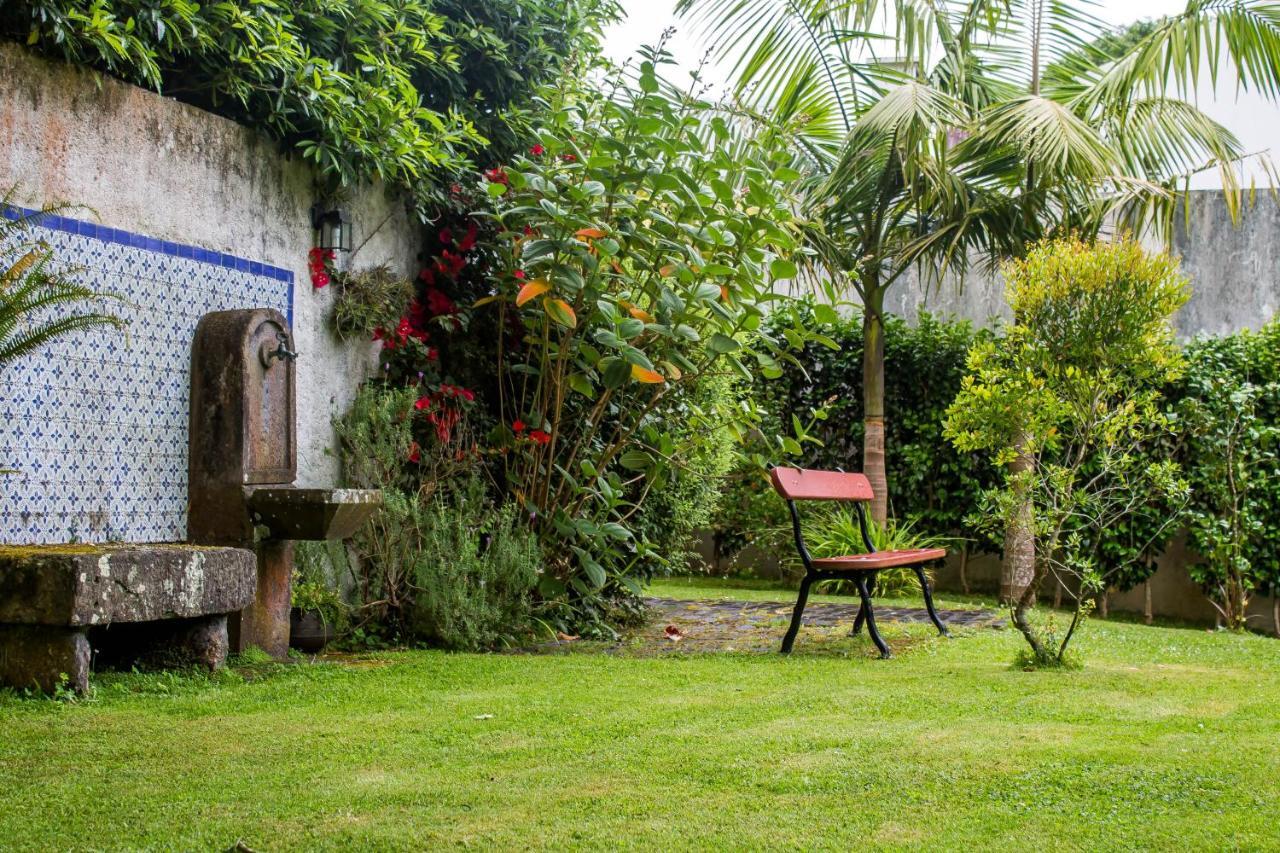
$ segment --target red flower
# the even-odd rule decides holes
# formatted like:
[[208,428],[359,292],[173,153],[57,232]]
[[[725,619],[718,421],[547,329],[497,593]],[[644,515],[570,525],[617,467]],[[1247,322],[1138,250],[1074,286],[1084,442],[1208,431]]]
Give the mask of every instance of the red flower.
[[517,419],[512,422],[512,428],[514,432],[518,434],[524,432],[526,428],[526,425],[521,419]]
[[416,441],[411,443],[410,450],[407,457],[410,462],[418,463],[421,459],[420,448]]
[[311,281],[314,288],[319,289],[327,286],[330,282],[330,278],[325,272],[313,272],[311,275]]
[[419,398],[414,405],[415,409],[422,410],[430,408],[434,402],[431,395],[426,395]]
[[574,162],[577,160],[576,155],[571,153],[567,153],[562,156],[562,159],[566,162]]
[[432,286],[435,282],[435,271],[429,267],[424,267],[419,274],[419,278],[427,284]]
[[439,232],[439,236],[440,242],[447,245],[451,245],[453,242],[452,230],[446,227]]
[[535,233],[531,226],[527,225],[523,228],[523,232],[526,237],[533,236]]
[[526,279],[526,273],[522,270],[516,270],[513,274],[514,278],[522,281]]
[[539,156],[544,155],[545,151],[544,147],[540,144],[536,144],[530,148],[530,153],[534,156]]
[[451,299],[440,290],[430,287],[426,292],[426,308],[432,316],[452,315],[457,313],[457,306]]
[[460,252],[468,252],[475,246],[478,234],[478,228],[475,222],[473,221],[469,223],[466,236],[457,244]]
[[539,429],[530,430],[529,436],[532,440],[541,445],[546,445],[551,439],[551,435]]
[[460,255],[447,249],[442,252],[439,267],[441,271],[447,274],[451,277],[456,277],[466,265],[466,260]]
[[438,360],[439,355],[437,347],[429,347],[427,350],[427,359],[433,361]]
[[509,178],[502,167],[496,167],[496,168],[484,171],[484,177],[491,183],[497,183],[505,186],[509,186]]

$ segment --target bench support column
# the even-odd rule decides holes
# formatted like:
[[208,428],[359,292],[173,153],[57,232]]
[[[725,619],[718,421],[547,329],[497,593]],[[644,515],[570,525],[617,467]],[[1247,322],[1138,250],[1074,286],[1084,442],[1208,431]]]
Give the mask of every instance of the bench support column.
[[0,625],[0,683],[19,689],[35,688],[50,695],[60,687],[70,688],[79,694],[87,693],[90,664],[90,647],[86,634],[86,629],[43,625]]

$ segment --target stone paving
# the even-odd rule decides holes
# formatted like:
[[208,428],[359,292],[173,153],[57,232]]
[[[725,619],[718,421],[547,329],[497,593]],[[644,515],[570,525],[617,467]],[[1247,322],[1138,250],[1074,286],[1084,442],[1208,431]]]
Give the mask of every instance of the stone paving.
[[[730,652],[776,653],[791,616],[794,602],[749,601],[726,599],[674,599],[649,597],[645,600],[652,614],[650,621],[613,650],[618,653],[649,654]],[[795,649],[798,654],[841,655],[878,655],[865,633],[853,639],[848,635],[859,606],[853,603],[812,602],[806,607],[803,627]],[[924,607],[876,607],[877,624],[895,652],[933,640],[937,636]],[[1005,620],[991,610],[939,610],[939,617],[954,630],[1004,627]]]

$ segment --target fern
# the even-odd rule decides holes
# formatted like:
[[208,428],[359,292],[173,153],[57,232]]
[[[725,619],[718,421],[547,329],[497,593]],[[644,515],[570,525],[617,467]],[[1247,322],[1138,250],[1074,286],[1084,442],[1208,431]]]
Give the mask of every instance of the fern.
[[66,209],[66,206],[47,206],[37,213],[12,216],[14,189],[9,189],[0,201],[0,368],[56,339],[77,331],[104,326],[124,330],[126,322],[113,315],[91,311],[79,311],[48,320],[36,320],[37,313],[47,309],[74,309],[84,303],[102,299],[121,300],[117,294],[100,293],[71,279],[74,270],[60,270],[53,268],[54,254],[47,244],[30,238],[29,231],[44,216]]

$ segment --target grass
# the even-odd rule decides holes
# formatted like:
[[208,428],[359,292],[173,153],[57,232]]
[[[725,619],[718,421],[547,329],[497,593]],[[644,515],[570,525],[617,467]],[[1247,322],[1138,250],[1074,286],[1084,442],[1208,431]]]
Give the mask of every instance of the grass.
[[[72,704],[0,695],[0,849],[93,848],[226,849],[238,840],[255,849],[581,848],[974,847],[986,849],[1279,848],[1280,644],[1268,638],[1094,620],[1079,641],[1087,666],[1080,672],[1028,673],[1009,668],[1020,639],[1010,631],[971,631],[953,641],[921,640],[888,661],[805,653],[803,633],[795,655],[464,655],[410,650],[312,665],[257,665],[211,677],[166,674],[102,676],[94,699]],[[693,598],[725,594],[708,583],[668,582],[654,591]],[[732,589],[738,597],[779,591]]]

